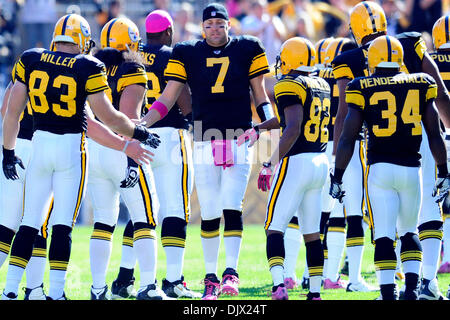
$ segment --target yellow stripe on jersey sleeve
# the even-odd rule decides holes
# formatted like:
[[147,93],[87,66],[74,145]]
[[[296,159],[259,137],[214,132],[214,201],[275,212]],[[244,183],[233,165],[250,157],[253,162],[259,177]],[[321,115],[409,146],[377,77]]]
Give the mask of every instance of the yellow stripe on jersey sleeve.
[[450,72],[440,72],[440,74],[443,80],[446,81],[450,80]]
[[85,86],[87,94],[103,91],[109,88],[107,80],[107,76],[106,73],[101,73],[95,74],[90,76],[86,82],[86,86]]
[[345,64],[343,64],[335,67],[333,67],[333,72],[335,79],[345,78],[354,79],[354,76],[349,66]]
[[15,63],[12,69],[11,74],[11,80],[14,84],[15,80],[16,74],[16,69],[17,63]]
[[183,82],[187,80],[187,74],[183,63],[177,60],[171,59],[169,59],[167,66],[164,72],[164,76],[177,78],[183,81]]
[[118,81],[117,84],[117,92],[122,92],[127,86],[135,84],[143,84],[146,88],[148,79],[146,74],[143,70],[142,72],[135,73],[123,75]]
[[249,75],[250,77],[261,71],[268,69],[269,69],[269,66],[266,54],[264,52],[254,57],[252,61],[251,65],[249,69]]
[[[16,69],[15,75],[20,79],[17,79],[24,83],[25,83],[25,67],[22,62],[20,59],[16,64],[15,71]],[[15,80],[16,78],[17,77],[12,78]]]
[[365,101],[364,97],[361,92],[362,91],[354,90],[348,90],[346,91],[346,95],[345,97],[346,103],[351,103],[360,106],[363,110],[365,106]]
[[435,99],[437,96],[437,85],[435,84],[430,84],[427,91],[426,96],[426,101],[427,101],[431,99]]
[[420,58],[422,60],[424,55],[427,50],[426,44],[422,38],[420,38],[414,45],[414,46],[416,53]]
[[277,99],[282,96],[287,95],[291,95],[298,96],[301,100],[303,105],[305,103],[306,97],[306,87],[302,84],[296,81],[290,80],[281,80],[274,86],[274,90],[275,98]]

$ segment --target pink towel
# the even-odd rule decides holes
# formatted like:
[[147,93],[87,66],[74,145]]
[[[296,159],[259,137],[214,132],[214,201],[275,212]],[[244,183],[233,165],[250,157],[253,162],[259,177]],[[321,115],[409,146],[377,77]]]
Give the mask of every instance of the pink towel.
[[226,167],[230,167],[234,165],[233,154],[232,146],[233,140],[215,140],[211,141],[213,157],[214,157],[214,164],[217,166],[222,166],[224,170]]

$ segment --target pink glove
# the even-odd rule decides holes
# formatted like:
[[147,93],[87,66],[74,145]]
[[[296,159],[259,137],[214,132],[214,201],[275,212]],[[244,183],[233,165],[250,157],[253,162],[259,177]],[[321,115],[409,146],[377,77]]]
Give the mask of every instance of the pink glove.
[[271,178],[273,174],[273,172],[270,163],[263,163],[263,166],[259,174],[258,181],[258,189],[259,189],[264,192],[269,190],[271,186]]
[[237,138],[237,145],[239,146],[248,141],[250,141],[248,147],[251,147],[259,138],[259,130],[257,126],[247,130],[241,135]]

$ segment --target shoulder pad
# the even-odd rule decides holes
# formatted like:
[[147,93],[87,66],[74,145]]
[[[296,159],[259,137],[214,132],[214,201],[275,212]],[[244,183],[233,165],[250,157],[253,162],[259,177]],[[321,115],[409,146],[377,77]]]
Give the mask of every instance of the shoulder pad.
[[412,38],[414,39],[419,38],[421,37],[421,33],[412,31],[413,32],[404,32],[397,35],[396,36],[397,39],[403,39]]

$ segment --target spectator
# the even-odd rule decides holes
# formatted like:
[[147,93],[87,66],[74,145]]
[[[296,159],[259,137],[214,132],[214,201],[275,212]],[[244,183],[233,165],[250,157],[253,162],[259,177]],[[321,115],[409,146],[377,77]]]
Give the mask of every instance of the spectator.
[[404,3],[396,0],[382,0],[381,5],[385,13],[387,21],[387,31],[388,35],[394,35],[403,32],[404,28],[407,24],[405,20],[406,16],[405,8],[404,7]]
[[442,16],[442,0],[405,0],[406,9],[407,15],[409,19],[410,24],[406,31],[427,32],[431,34],[433,26],[436,20]]
[[187,2],[183,2],[176,11],[174,19],[174,28],[173,43],[177,43],[177,42],[201,38],[201,29],[199,24],[195,24],[193,20],[194,9],[192,5]]
[[23,7],[22,7],[20,20],[23,27],[23,34],[22,51],[35,47],[43,47],[48,48],[51,42],[54,26],[57,20],[56,5],[56,0],[25,0]]
[[286,29],[281,19],[277,16],[270,16],[266,11],[267,2],[264,0],[257,0],[251,3],[251,10],[249,15],[242,19],[241,24],[241,34],[249,34],[258,37],[262,42],[265,48],[269,64],[270,65],[274,64],[280,48],[286,37]]
[[240,23],[250,12],[251,0],[236,0],[236,1],[238,5],[238,12],[235,17]]

